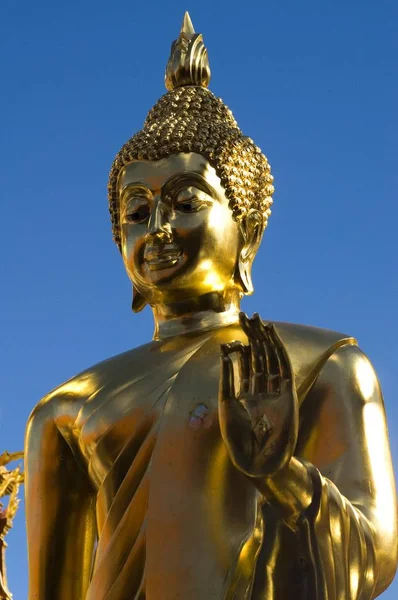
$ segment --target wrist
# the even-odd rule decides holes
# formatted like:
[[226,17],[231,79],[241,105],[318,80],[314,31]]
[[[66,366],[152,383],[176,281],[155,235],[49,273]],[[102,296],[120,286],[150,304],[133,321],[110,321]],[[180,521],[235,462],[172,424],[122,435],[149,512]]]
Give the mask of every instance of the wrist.
[[304,462],[293,456],[286,466],[275,473],[266,478],[259,478],[255,481],[256,486],[268,502],[281,510],[283,519],[291,528],[295,529],[297,520],[311,504],[313,497],[313,485],[311,475]]

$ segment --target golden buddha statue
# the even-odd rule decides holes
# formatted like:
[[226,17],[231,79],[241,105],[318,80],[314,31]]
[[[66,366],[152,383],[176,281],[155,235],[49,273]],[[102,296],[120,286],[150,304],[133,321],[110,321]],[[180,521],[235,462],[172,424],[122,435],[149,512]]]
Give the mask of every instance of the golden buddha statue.
[[133,287],[133,309],[137,312],[149,303],[155,319],[154,341],[91,367],[51,392],[35,408],[27,425],[25,456],[27,523],[30,579],[29,600],[369,600],[380,594],[393,579],[397,562],[396,508],[394,482],[383,402],[375,371],[352,337],[336,332],[246,316],[239,309],[241,297],[252,292],[251,267],[269,217],[273,186],[268,161],[251,139],[244,137],[228,108],[207,89],[210,77],[206,48],[186,15],[180,36],[173,45],[166,72],[167,93],[151,108],[142,130],[125,144],[112,165],[109,182],[109,197],[114,236]]

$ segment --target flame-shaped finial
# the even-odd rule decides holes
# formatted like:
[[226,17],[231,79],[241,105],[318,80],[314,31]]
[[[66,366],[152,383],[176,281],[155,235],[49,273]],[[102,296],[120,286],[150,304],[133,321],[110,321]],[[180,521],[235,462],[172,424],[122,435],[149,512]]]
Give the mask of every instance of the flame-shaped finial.
[[209,83],[211,74],[210,69],[207,52],[203,42],[202,34],[196,34],[190,16],[186,11],[183,21],[179,37],[172,44],[170,56],[167,64],[165,76],[165,85],[169,91],[181,86],[198,86],[207,87]]
[[183,21],[181,29],[180,34],[184,33],[185,35],[190,36],[192,37],[195,33],[195,31],[188,11],[186,11],[184,15]]

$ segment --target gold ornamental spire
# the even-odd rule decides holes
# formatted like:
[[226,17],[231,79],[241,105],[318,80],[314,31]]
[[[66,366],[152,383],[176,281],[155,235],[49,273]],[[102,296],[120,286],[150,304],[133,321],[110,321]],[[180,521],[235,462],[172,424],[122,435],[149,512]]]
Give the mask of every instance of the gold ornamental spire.
[[188,11],[186,11],[184,15],[183,21],[180,33],[183,33],[187,35],[193,36],[195,33],[195,31]]
[[211,75],[206,46],[204,46],[202,34],[196,34],[189,15],[186,11],[183,21],[179,37],[172,43],[170,56],[166,67],[165,80],[166,89],[171,90],[183,86],[195,86],[208,87]]

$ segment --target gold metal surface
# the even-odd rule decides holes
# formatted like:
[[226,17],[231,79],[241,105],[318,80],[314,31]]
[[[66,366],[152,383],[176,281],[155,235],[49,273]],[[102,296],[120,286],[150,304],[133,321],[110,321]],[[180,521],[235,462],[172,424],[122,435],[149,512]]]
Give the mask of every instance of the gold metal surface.
[[[115,241],[120,246],[120,229],[118,183],[121,170],[133,160],[145,160],[156,161],[174,154],[194,152],[206,157],[216,171],[225,190],[234,219],[244,222],[253,210],[263,221],[263,228],[267,226],[274,188],[268,160],[250,138],[243,135],[228,107],[207,88],[207,78],[198,79],[196,65],[204,56],[201,44],[188,44],[189,64],[182,69],[184,85],[180,87],[170,84],[171,90],[160,99],[148,113],[143,129],[126,142],[114,160],[109,176],[108,197]],[[173,67],[179,40],[192,37],[192,28],[185,17],[181,35],[173,45],[165,79],[179,76],[177,67]]]
[[23,458],[23,452],[10,453],[6,451],[0,455],[0,499],[8,498],[8,503],[5,507],[0,500],[0,600],[12,600],[12,595],[7,584],[7,579],[5,553],[7,546],[5,538],[7,534],[13,526],[13,522],[20,502],[18,498],[19,487],[24,482],[24,474],[21,472],[20,465],[12,469],[7,468],[10,463]]
[[188,11],[186,12],[184,18],[179,38],[173,42],[170,57],[166,68],[165,79],[165,85],[168,90],[172,90],[180,86],[195,85],[207,87],[210,81],[211,73],[207,54],[207,50],[204,45],[202,35],[195,33]]
[[263,319],[256,315],[250,319],[238,310],[242,296],[253,291],[251,268],[268,217],[273,187],[267,160],[248,138],[244,138],[226,106],[201,85],[186,79],[186,64],[197,65],[194,51],[184,59],[173,54],[192,42],[194,32],[187,19],[180,37],[185,43],[173,46],[167,74],[173,88],[150,112],[143,130],[124,146],[111,169],[109,192],[113,229],[133,290],[133,308],[136,312],[149,303],[155,317],[154,341],[91,367],[51,392],[34,408],[27,427],[25,452],[27,521],[30,581],[29,600],[370,600],[382,592],[393,579],[397,562],[396,500],[383,401],[375,371],[352,337],[336,332]]

